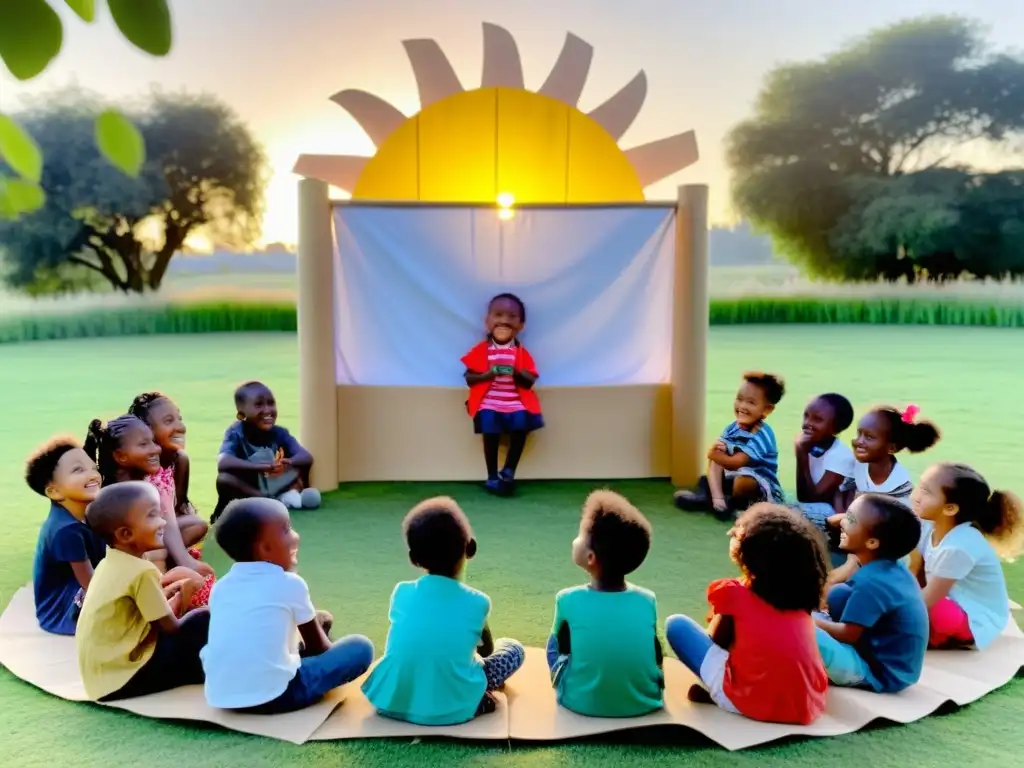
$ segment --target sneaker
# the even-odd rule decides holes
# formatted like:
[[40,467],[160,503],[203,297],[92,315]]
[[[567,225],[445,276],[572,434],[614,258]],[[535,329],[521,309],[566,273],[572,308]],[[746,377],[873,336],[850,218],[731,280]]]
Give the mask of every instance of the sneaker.
[[515,490],[515,482],[514,473],[510,470],[504,469],[499,472],[498,482],[500,486],[502,486],[505,495],[512,495]]
[[705,512],[712,508],[709,497],[705,494],[699,491],[680,490],[676,492],[673,498],[675,506],[682,511],[693,512]]

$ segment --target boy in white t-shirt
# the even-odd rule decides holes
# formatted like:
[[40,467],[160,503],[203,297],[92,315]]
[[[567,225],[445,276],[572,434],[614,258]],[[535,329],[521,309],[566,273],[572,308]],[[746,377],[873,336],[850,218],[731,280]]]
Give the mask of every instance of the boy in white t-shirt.
[[797,502],[803,514],[826,534],[830,530],[827,521],[837,513],[836,500],[842,486],[854,476],[856,461],[850,447],[837,437],[852,424],[854,413],[849,399],[835,393],[819,395],[807,405],[804,412],[802,429],[795,440]]
[[[291,571],[296,567],[299,536],[292,528],[287,508],[279,500],[268,498],[249,498],[230,502],[214,526],[216,541],[235,562],[228,573],[214,585],[209,602],[211,617],[208,643],[200,654],[206,677],[204,691],[209,706],[257,714],[274,714],[298,710],[318,702],[327,692],[360,676],[369,668],[374,656],[373,644],[363,636],[351,635],[331,644],[312,604],[306,582]],[[301,649],[295,647],[296,629],[303,640]]]

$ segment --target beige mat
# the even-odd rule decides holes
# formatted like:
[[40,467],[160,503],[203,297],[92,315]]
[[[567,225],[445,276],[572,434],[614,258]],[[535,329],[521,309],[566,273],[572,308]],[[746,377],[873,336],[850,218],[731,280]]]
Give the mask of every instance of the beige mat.
[[[686,700],[686,692],[696,678],[674,658],[665,659],[666,688],[665,709],[643,718],[607,719],[581,717],[556,706],[543,650],[528,648],[526,664],[510,681],[495,713],[452,727],[419,727],[379,717],[359,690],[361,679],[339,689],[318,705],[296,713],[268,717],[235,715],[208,707],[198,686],[107,705],[152,718],[203,721],[238,731],[299,743],[306,741],[399,737],[445,737],[474,740],[562,741],[624,730],[663,726],[679,726],[698,731],[729,750],[741,749],[790,736],[832,736],[853,732],[878,719],[905,724],[925,717],[949,701],[963,706],[1004,685],[1024,667],[1024,634],[1012,620],[1004,634],[985,652],[961,651],[929,652],[920,683],[899,695],[881,695],[841,688],[830,688],[827,712],[812,725],[803,727],[757,723],[708,705],[695,705]],[[16,676],[56,696],[73,701],[86,700],[78,672],[73,639],[43,633],[36,624],[31,592],[27,587],[18,592],[0,618],[0,663]]]
[[[16,676],[53,695],[72,701],[87,701],[78,670],[74,638],[53,635],[40,630],[35,617],[32,591],[23,587],[15,595],[0,618],[0,664]],[[234,714],[210,707],[206,704],[201,686],[188,686],[168,692],[100,705],[124,710],[146,717],[173,720],[202,721],[233,730],[302,744],[315,732],[342,701],[344,689],[337,690],[319,704],[301,711],[284,715],[266,716]]]

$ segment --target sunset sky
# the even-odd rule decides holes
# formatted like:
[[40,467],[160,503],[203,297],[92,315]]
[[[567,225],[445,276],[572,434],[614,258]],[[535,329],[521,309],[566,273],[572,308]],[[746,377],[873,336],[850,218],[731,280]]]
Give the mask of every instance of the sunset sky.
[[962,13],[989,24],[992,42],[1001,49],[1024,45],[1024,3],[1020,0],[861,0],[833,3],[814,0],[344,0],[173,0],[175,44],[170,57],[156,60],[138,52],[121,38],[106,15],[89,27],[66,10],[65,50],[44,75],[24,85],[0,73],[0,109],[15,112],[23,96],[75,83],[116,100],[137,96],[156,83],[166,90],[210,91],[233,106],[265,145],[274,174],[268,192],[263,240],[294,242],[297,236],[294,161],[299,153],[372,154],[373,145],[347,113],[327,99],[343,88],[360,88],[382,96],[410,116],[419,109],[415,85],[401,42],[405,38],[430,37],[441,43],[466,89],[480,84],[482,21],[505,26],[516,39],[523,59],[527,88],[539,88],[555,60],[568,30],[594,45],[594,60],[580,106],[585,111],[604,101],[643,68],[648,75],[648,96],[643,112],[620,143],[626,148],[692,128],[697,132],[702,158],[695,166],[647,190],[648,198],[671,198],[678,183],[705,182],[712,185],[712,214],[719,223],[731,219],[722,139],[733,125],[748,115],[765,72],[778,62],[818,58],[875,27],[924,13]]

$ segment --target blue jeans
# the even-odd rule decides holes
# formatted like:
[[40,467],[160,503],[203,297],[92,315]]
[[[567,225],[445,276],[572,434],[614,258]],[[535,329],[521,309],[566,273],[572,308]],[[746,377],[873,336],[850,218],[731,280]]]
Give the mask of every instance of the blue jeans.
[[374,648],[370,640],[360,635],[349,635],[339,640],[321,654],[302,658],[300,667],[284,692],[272,701],[237,711],[253,714],[279,714],[299,710],[317,703],[328,692],[359,677],[369,668],[374,658]]
[[708,652],[713,647],[714,643],[704,628],[688,616],[682,615],[672,615],[666,621],[665,629],[667,642],[680,661],[699,678],[701,677],[701,667]]

